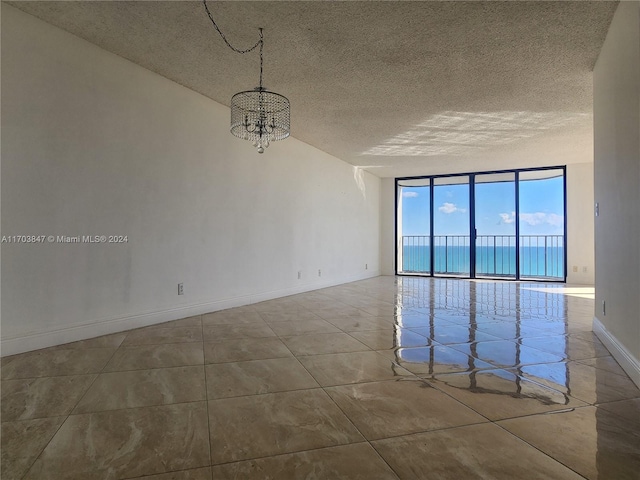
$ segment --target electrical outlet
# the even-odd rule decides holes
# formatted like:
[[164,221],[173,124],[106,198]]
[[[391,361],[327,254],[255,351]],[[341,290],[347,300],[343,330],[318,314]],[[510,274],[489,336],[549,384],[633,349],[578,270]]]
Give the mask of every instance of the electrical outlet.
[[321,277],[321,269],[318,269],[318,276]]
[[178,295],[184,295],[184,288],[183,283],[179,283],[178,286]]
[[578,268],[577,266],[573,266],[572,270],[573,270],[574,273],[577,273],[578,272]]
[[582,272],[585,273],[589,272],[588,271],[588,267],[587,266],[583,266]]
[[300,271],[298,271],[297,278],[300,279],[301,279],[302,275],[302,272]]
[[368,264],[365,264],[365,270],[368,270]]

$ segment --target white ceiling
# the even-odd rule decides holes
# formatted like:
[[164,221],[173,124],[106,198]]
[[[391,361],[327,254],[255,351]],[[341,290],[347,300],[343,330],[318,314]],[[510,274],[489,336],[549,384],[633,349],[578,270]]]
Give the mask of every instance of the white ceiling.
[[[292,136],[381,177],[484,170],[592,161],[592,71],[617,3],[605,1],[405,2],[347,1],[244,1],[210,2],[209,6],[220,27],[233,44],[244,49],[258,39],[258,27],[264,27],[265,87],[290,98],[292,109]],[[200,1],[20,1],[8,3],[227,106],[234,92],[251,89],[258,84],[259,60],[256,52],[240,56],[228,49],[213,28]],[[266,152],[277,154],[278,143]]]

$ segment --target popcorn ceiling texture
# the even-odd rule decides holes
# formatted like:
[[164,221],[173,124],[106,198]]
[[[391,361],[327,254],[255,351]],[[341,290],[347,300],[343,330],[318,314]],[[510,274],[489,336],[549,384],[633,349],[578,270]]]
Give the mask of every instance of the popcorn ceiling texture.
[[[211,2],[210,9],[224,33],[234,45],[244,49],[257,41],[258,27],[264,27],[265,87],[289,97],[292,107],[292,136],[381,177],[589,162],[593,160],[592,109],[592,71],[618,2],[345,2],[311,1],[299,2],[231,2]],[[228,49],[211,25],[200,1],[88,1],[66,2],[6,2],[227,106],[235,92],[253,88],[258,84],[259,62],[257,52],[240,55]]]

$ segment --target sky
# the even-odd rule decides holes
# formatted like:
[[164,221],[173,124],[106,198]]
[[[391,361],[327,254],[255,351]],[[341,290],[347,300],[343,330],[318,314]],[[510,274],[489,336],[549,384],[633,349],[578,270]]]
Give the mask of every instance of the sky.
[[[562,235],[564,231],[564,211],[563,177],[539,180],[520,180],[520,235]],[[515,182],[476,183],[476,227],[479,235],[515,235]],[[464,184],[457,185],[435,185],[434,190],[434,235],[469,235],[470,210],[469,205],[469,186]],[[429,235],[429,187],[401,187],[402,203],[402,235]]]

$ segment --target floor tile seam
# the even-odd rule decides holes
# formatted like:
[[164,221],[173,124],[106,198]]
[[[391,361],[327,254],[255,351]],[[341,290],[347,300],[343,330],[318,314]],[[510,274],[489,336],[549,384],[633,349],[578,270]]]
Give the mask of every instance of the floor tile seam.
[[[298,315],[296,318],[292,318],[283,320],[282,319],[276,320],[264,320],[265,323],[269,325],[274,324],[284,323],[303,322],[308,322],[312,321],[316,322],[320,320],[321,321],[328,321],[315,314],[313,314],[314,318],[300,318]],[[307,315],[309,314],[304,314]]]
[[115,373],[133,372],[149,370],[156,370],[177,368],[192,367],[207,365],[206,363],[188,363],[188,364],[165,366],[154,367],[140,368],[132,368],[112,370],[106,370],[98,373],[102,374]]
[[[28,352],[25,352],[21,353],[12,355],[8,355],[4,357],[0,357],[0,369],[5,367],[17,360],[19,356],[30,353]],[[14,357],[9,360],[7,360],[11,357]]]
[[[566,352],[566,349],[563,353],[559,353],[528,345],[522,343],[516,340],[520,340],[528,338],[545,338],[543,337],[522,337],[518,339],[510,340],[519,345],[539,351],[545,353],[550,354],[561,357],[564,359],[559,361],[575,361],[575,359],[570,358]],[[598,357],[592,357],[595,358],[600,358]]]
[[1,382],[9,381],[24,380],[31,380],[49,378],[75,377],[79,376],[92,375],[97,375],[101,373],[101,371],[89,371],[91,372],[80,373],[62,374],[42,376],[36,376],[8,378],[2,378]]
[[370,378],[363,380],[352,382],[341,383],[328,385],[321,385],[321,388],[329,388],[345,386],[366,384],[369,383],[407,379],[413,378],[421,380],[425,380],[416,374],[407,370],[409,373],[409,375],[394,375],[391,377],[380,377]]
[[594,405],[590,402],[589,401],[576,396],[571,393],[571,387],[568,387],[569,393],[563,391],[557,388],[552,387],[544,383],[527,377],[517,372],[511,371],[519,368],[517,367],[543,366],[547,364],[527,364],[523,365],[511,367],[504,367],[499,369],[504,370],[516,375],[525,381],[533,383],[545,389],[549,389],[563,396],[567,396],[574,400],[584,403],[587,405]]
[[162,327],[161,324],[156,324],[139,330],[125,331],[126,335],[122,342],[121,342],[119,346],[126,346],[127,342],[127,337],[131,334],[145,334],[152,335],[159,330],[165,330],[170,332],[165,332],[174,334],[176,330],[187,329],[192,329],[199,332],[200,326],[178,327]]
[[602,358],[606,358],[610,356],[615,360],[615,358],[610,355],[603,357],[596,357],[585,359],[576,360],[572,360],[573,362],[578,363],[584,366],[592,368],[598,371],[606,372],[606,373],[618,376],[632,381],[630,377],[622,369],[616,361],[616,363],[622,371],[622,373],[618,373],[607,369],[597,367],[584,362],[595,359]]
[[[614,416],[618,419],[624,422],[628,420],[626,417],[614,411],[605,409],[600,406],[602,405],[606,405],[606,403],[613,403],[621,401],[626,401],[624,400],[618,400],[614,402],[606,402],[602,404],[590,405],[594,407]],[[632,434],[633,435],[638,435],[638,429],[636,425],[632,423],[626,424],[627,423],[616,426],[621,430]],[[636,400],[634,399],[626,399],[629,400]]]
[[[360,349],[354,350],[350,350],[331,352],[307,353],[292,353],[297,358],[305,358],[317,356],[322,355],[336,355],[352,353],[360,353],[365,352],[372,351],[371,348],[363,344],[363,348],[357,347]],[[352,340],[357,340],[356,338]]]
[[258,325],[263,325],[268,324],[265,320],[259,320],[261,321],[247,322],[243,322],[239,323],[235,321],[231,321],[223,323],[203,323],[203,337],[204,335],[204,329],[214,327],[221,327],[242,326],[246,326],[248,327]]
[[[640,396],[637,397],[627,398],[613,400],[602,402],[601,402],[596,403],[589,405],[597,408],[614,403],[629,401],[637,400],[640,399]],[[615,412],[611,410],[609,410],[602,408],[606,411],[618,415],[616,416],[621,416]]]
[[[284,314],[289,315],[293,313],[288,308],[281,311],[273,311],[265,312],[259,311],[257,312],[260,317],[261,317],[262,321],[267,322],[268,320],[264,317],[267,316],[273,316],[282,315]],[[301,310],[305,315],[307,312],[314,313],[309,310],[310,309],[305,308]]]
[[393,326],[392,324],[391,326],[382,328],[374,328],[370,329],[366,328],[362,328],[354,330],[351,330],[341,329],[342,328],[335,326],[339,329],[344,333],[350,334],[351,333],[362,333],[367,332],[382,331],[387,330],[394,327]]
[[[77,348],[64,348],[64,344],[42,348],[33,350],[19,354],[15,354],[21,356],[25,359],[29,359],[31,357],[52,352],[64,351],[67,352],[85,352],[97,350],[112,350],[117,351],[118,347],[111,346],[109,347],[99,347]],[[2,370],[13,363],[19,358],[16,358],[5,364],[0,367]]]
[[151,476],[162,475],[166,475],[184,472],[188,472],[194,470],[203,469],[207,469],[211,470],[211,464],[197,467],[192,467],[184,469],[175,470],[171,470],[164,472],[148,474],[137,475],[134,477],[118,477],[117,480],[132,480],[149,478]]
[[360,436],[368,443],[366,437],[354,423],[351,419],[337,403],[330,394],[326,390],[327,387],[322,385],[318,380],[300,360],[296,358],[298,362],[320,387],[320,388],[324,394],[335,407],[341,412],[344,417]]
[[591,408],[595,408],[595,406],[590,404],[581,405],[571,406],[565,405],[564,408],[560,408],[553,410],[549,410],[524,414],[522,415],[510,416],[493,420],[490,421],[496,424],[500,422],[519,419],[524,418],[541,416],[556,415],[566,413],[570,413],[577,410]]
[[324,392],[324,389],[321,383],[312,373],[300,360],[297,356],[294,355],[294,357],[298,363],[316,383],[318,386],[318,388],[322,389]]
[[413,432],[400,435],[395,435],[388,437],[372,440],[370,442],[375,450],[375,443],[406,437],[416,437],[422,435],[427,435],[438,432],[448,431],[462,429],[471,427],[475,427],[495,424],[492,421],[487,419],[487,421],[483,422],[474,423],[447,427],[430,430],[426,430],[417,432]]
[[[337,333],[343,333],[348,335],[350,335],[346,332],[340,331],[342,332],[315,332],[307,333],[292,335],[284,335],[279,338],[284,342],[283,338],[284,339],[289,339],[298,337],[313,336],[334,335]],[[335,327],[338,328],[339,330],[339,327]]]
[[[310,391],[317,390],[321,390],[324,388],[319,385],[313,387],[305,388],[301,388],[271,391],[229,396],[213,398],[209,398],[207,402],[212,402],[224,400],[234,399],[238,399],[252,397],[258,397],[278,394],[289,393]],[[315,378],[311,377],[317,382]]]
[[[511,371],[518,368],[517,366],[515,367],[499,367],[492,369],[476,369],[475,372],[488,372],[494,370],[501,370],[510,373],[519,377],[524,381],[533,383],[545,389],[551,390],[563,396],[567,395],[571,398],[587,405],[591,405],[590,403],[575,396],[571,395],[549,386],[537,381],[528,378],[516,372]],[[449,372],[451,373],[435,374],[433,375],[454,375],[458,374],[471,373],[469,372]],[[428,381],[430,378],[420,377]],[[537,365],[546,365],[544,364],[534,364]],[[531,365],[522,365],[526,367]],[[435,387],[437,385],[431,384]]]
[[347,414],[334,399],[326,390],[325,387],[321,387],[325,395],[329,400],[341,413],[348,422],[353,428],[361,437],[363,441],[371,445],[368,439]]
[[[258,315],[262,318],[263,321],[267,322],[267,319],[263,316],[268,315],[275,315],[288,314],[292,313],[287,306],[284,310],[280,311],[257,311]],[[294,307],[306,313],[308,312],[316,316],[318,316],[310,308],[300,305]]]
[[[30,464],[24,471],[24,474],[20,478],[21,480],[25,478],[33,467],[37,462],[44,452],[49,445],[57,435],[60,430],[68,420],[70,415],[66,415],[65,418],[56,429],[49,439],[32,462]],[[53,417],[48,417],[51,418]]]
[[[331,355],[340,355],[354,353],[361,353],[365,352],[374,351],[369,347],[361,342],[360,342],[366,350],[360,350],[340,352],[321,353],[299,354],[292,354],[297,358],[308,358],[320,356]],[[356,340],[358,340],[353,337],[350,337]]]
[[365,314],[370,315],[367,311],[360,307],[352,304],[348,302],[343,302],[347,304],[349,308],[354,308],[359,311],[360,311]]
[[[145,327],[141,327],[134,329],[126,330],[105,335],[106,336],[110,335],[125,334],[127,335],[131,333],[150,331],[153,329],[179,329],[198,328],[202,325],[184,325],[180,326],[172,325],[165,325],[166,322],[149,325]],[[173,322],[172,320],[168,322]]]
[[332,448],[343,447],[352,445],[369,444],[363,436],[363,440],[354,442],[341,443],[314,448],[310,448],[290,451],[270,455],[266,455],[244,459],[227,461],[216,463],[211,463],[210,468],[218,467],[228,465],[245,462],[250,462],[292,455],[318,451]]
[[211,446],[211,438],[212,432],[210,416],[209,407],[209,392],[207,380],[206,367],[206,356],[205,352],[204,331],[204,322],[202,322],[202,332],[203,340],[202,349],[204,385],[205,404],[205,408],[207,421],[207,452],[209,467],[212,463]]
[[75,405],[68,409],[68,412],[64,413],[57,414],[51,415],[33,416],[26,418],[18,418],[11,420],[2,420],[1,422],[2,424],[7,423],[20,422],[24,422],[34,420],[40,420],[52,418],[63,417],[68,418],[69,416],[74,414],[74,411],[82,400],[93,384],[93,382],[88,388],[86,392],[83,393],[81,397]]
[[[280,337],[273,329],[269,324],[265,322],[266,327],[272,332],[275,337],[280,338]],[[268,337],[256,337],[259,338],[270,338]]]
[[345,331],[342,332],[347,335],[351,338],[357,341],[365,347],[368,349],[364,351],[375,351],[375,350],[367,345],[359,339],[358,338],[353,336],[352,334],[355,333],[360,333],[356,331],[347,332]]
[[480,425],[486,425],[494,422],[490,420],[483,416],[484,420],[467,423],[460,424],[456,425],[445,426],[427,429],[416,430],[409,433],[397,434],[376,438],[367,439],[368,442],[375,442],[384,440],[393,439],[414,435],[452,430],[460,428],[465,427]]
[[205,363],[197,363],[195,364],[190,364],[171,366],[150,367],[146,368],[139,368],[123,370],[107,370],[99,372],[98,376],[110,374],[116,374],[132,372],[150,371],[161,370],[168,370],[184,368],[190,368],[204,366],[207,364]]
[[293,353],[290,355],[269,356],[265,357],[248,359],[233,360],[223,361],[207,362],[205,358],[204,366],[213,365],[224,365],[232,363],[242,363],[246,362],[270,360],[283,359],[296,357]]
[[[493,366],[495,370],[496,369],[510,369],[525,366],[540,365],[544,365],[558,363],[568,362],[568,359],[549,361],[550,362],[527,363],[522,363],[514,365],[509,365],[499,364],[489,359],[482,358],[478,356],[470,355],[461,349],[454,348],[454,345],[467,345],[465,344],[449,344],[447,345],[440,345],[442,346],[450,348],[457,352],[465,354],[470,357]],[[477,370],[486,370],[489,368],[477,368]],[[420,348],[418,347],[406,347],[409,348]]]
[[213,343],[211,342],[206,342],[203,340],[195,340],[197,341],[181,342],[174,342],[156,343],[136,344],[132,344],[122,345],[116,349],[119,351],[122,350],[128,350],[136,348],[153,347],[165,346],[184,345],[190,345],[200,343]]
[[469,409],[478,415],[487,420],[487,422],[494,422],[490,418],[480,412],[472,406],[459,399],[456,398],[447,391],[439,387],[437,383],[431,381],[427,378],[419,377],[428,383],[431,387],[444,394],[448,397],[453,401],[460,404]]
[[[177,342],[145,344],[122,345],[116,349],[116,350],[109,360],[105,365],[100,373],[105,372],[107,368],[113,359],[116,354],[121,351],[124,352],[128,350],[131,350],[143,348],[150,348],[166,346],[187,345],[194,346],[192,345],[200,344],[202,349],[203,355],[203,362],[204,360],[204,341],[202,338],[201,340],[188,342]],[[141,370],[139,369],[132,369],[135,370]]]
[[[276,338],[280,338],[273,331],[274,335],[258,336],[236,336],[225,338],[214,340],[205,340],[201,343],[206,344],[214,344],[227,343],[228,341],[243,340],[260,340]],[[190,343],[195,343],[193,342],[187,342]]]
[[0,385],[5,382],[13,381],[36,380],[40,379],[57,378],[76,377],[94,375],[99,375],[102,371],[94,371],[95,372],[65,374],[57,375],[38,376],[32,377],[3,378],[0,381]]
[[100,371],[95,373],[95,377],[93,380],[76,402],[71,409],[65,421],[66,422],[69,416],[73,414],[74,411],[86,396],[87,394],[96,382],[106,367],[114,357],[119,348],[118,346],[114,351],[110,357],[105,361]]
[[[534,449],[553,461],[563,466],[577,475],[583,479],[588,480],[588,478],[578,472],[573,468],[546,452],[536,446],[525,439],[514,433],[509,430],[496,422],[491,422],[495,425],[510,435],[516,438]],[[514,418],[520,418],[519,416]]]
[[[278,335],[272,328],[271,330],[275,335],[274,339],[275,338],[277,338],[285,347],[291,354],[293,357],[297,359],[297,357],[295,353],[291,350],[287,344],[284,339],[289,337],[292,335]],[[307,335],[313,335],[311,334],[304,334]],[[299,360],[298,361],[300,364]]]
[[178,402],[162,404],[143,405],[141,406],[126,407],[111,409],[100,410],[84,412],[72,412],[67,416],[67,420],[71,417],[75,417],[85,415],[104,414],[102,413],[120,412],[153,408],[158,408],[169,407],[177,405],[202,404],[207,404],[206,395],[205,394],[205,398],[200,400],[193,400]]
[[633,394],[635,396],[619,398],[611,400],[606,401],[594,402],[592,403],[584,401],[583,402],[589,404],[587,405],[597,407],[600,405],[604,405],[621,401],[640,399],[640,392],[637,392]]
[[198,340],[178,342],[168,342],[150,343],[122,344],[117,350],[121,348],[138,347],[143,347],[147,346],[147,347],[163,345],[178,345],[185,344],[204,343],[203,338]]
[[396,471],[393,467],[381,454],[375,446],[370,440],[366,440],[368,444],[378,457],[379,458],[384,462],[390,470],[396,477],[399,480],[401,479],[399,472]]
[[[334,327],[341,331],[337,332],[308,332],[300,334],[295,335],[287,334],[281,335],[276,332],[272,328],[272,330],[275,335],[285,346],[291,352],[294,357],[303,356],[328,355],[330,354],[297,355],[288,347],[285,341],[286,338],[301,336],[327,335],[330,334],[342,333],[349,334],[348,332],[342,330],[334,325]],[[346,353],[352,353],[350,352],[343,352]],[[325,320],[327,323],[331,323]]]

